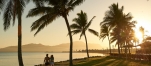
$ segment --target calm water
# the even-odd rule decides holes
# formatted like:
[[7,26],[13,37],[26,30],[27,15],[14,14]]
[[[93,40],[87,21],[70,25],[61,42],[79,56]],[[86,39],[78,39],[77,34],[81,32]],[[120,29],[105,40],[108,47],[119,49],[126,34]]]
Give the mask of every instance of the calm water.
[[[46,54],[46,53],[38,52],[34,53],[36,52],[32,53],[34,52],[24,52],[23,54],[22,52],[23,61],[25,66],[33,66],[38,64],[42,64],[44,60],[44,58]],[[0,52],[0,66],[18,66],[18,57],[16,52]],[[49,56],[52,54],[54,55],[55,61],[56,62],[60,61],[69,60],[69,53],[49,53],[48,52]],[[76,58],[82,58],[87,57],[86,54],[87,53],[73,53],[73,59]],[[88,55],[93,56],[105,56],[103,54],[97,53],[91,53]]]

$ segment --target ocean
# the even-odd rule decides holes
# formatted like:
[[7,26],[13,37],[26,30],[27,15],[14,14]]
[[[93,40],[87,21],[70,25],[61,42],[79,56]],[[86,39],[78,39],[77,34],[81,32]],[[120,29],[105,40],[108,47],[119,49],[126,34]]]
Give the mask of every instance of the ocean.
[[[38,52],[23,52],[22,55],[24,66],[32,66],[40,64],[43,64],[44,58],[46,55],[47,54],[49,54],[49,56],[52,55],[54,55],[54,61],[57,62],[62,61],[69,60],[69,53],[52,53]],[[18,63],[18,56],[17,52],[0,52],[0,66],[19,66]],[[86,53],[73,53],[73,59],[78,58],[82,58],[87,57]],[[103,54],[99,53],[89,53],[90,56],[105,56]]]

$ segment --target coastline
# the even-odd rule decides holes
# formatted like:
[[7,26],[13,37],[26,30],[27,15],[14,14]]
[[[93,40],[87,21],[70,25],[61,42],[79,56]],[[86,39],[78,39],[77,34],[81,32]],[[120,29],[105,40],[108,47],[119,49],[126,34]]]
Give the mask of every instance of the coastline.
[[[69,60],[65,60],[63,61],[55,62],[55,66],[68,66],[69,62]],[[73,59],[73,64],[77,64],[79,62],[83,61],[87,61],[89,59],[86,57],[82,58],[79,58]],[[96,58],[105,57],[107,56],[92,56],[89,58]],[[44,64],[39,64],[37,65],[33,65],[36,66],[44,66]]]

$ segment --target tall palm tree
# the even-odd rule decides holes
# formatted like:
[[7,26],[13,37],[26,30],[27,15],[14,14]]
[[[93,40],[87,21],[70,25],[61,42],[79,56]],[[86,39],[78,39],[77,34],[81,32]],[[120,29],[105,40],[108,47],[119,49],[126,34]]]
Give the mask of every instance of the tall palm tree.
[[123,24],[122,23],[122,19],[121,19],[123,15],[123,11],[124,7],[122,6],[120,9],[118,6],[118,2],[117,4],[113,3],[110,7],[109,5],[109,9],[111,10],[107,11],[106,10],[105,16],[103,20],[104,21],[100,23],[103,25],[109,25],[110,29],[114,30],[112,29],[116,28],[117,33],[116,31],[117,35],[116,38],[118,39],[117,42],[118,48],[118,52],[120,55],[120,44],[119,46],[120,38],[120,33],[121,29],[119,28],[121,28]]
[[118,50],[119,56],[121,52],[120,51],[120,46],[121,48],[124,43],[124,38],[122,36],[123,34],[121,33],[124,33],[126,29],[128,29],[127,25],[128,26],[131,25],[131,22],[130,22],[132,18],[133,17],[129,14],[131,13],[125,14],[123,12],[124,7],[122,6],[120,9],[118,6],[118,2],[117,4],[113,3],[109,8],[111,10],[106,11],[105,16],[103,20],[103,22],[101,22],[101,25],[106,25],[110,28],[108,29],[111,30],[111,35],[110,42],[112,43],[116,41],[116,45],[118,45]]
[[[128,50],[132,45],[131,46],[132,42],[130,41],[132,41],[134,36],[134,32],[133,28],[134,28],[136,23],[138,22],[134,21],[129,21],[133,18],[132,17],[129,13],[126,15],[124,14],[123,18],[122,16],[123,22],[121,23],[125,24],[120,28],[121,32],[120,30],[120,43],[125,46],[126,49],[128,46]],[[113,28],[115,29],[111,32],[113,33],[112,36],[112,37],[117,39],[118,41],[118,38],[116,38],[117,34],[118,30],[117,32],[118,29],[117,28]],[[123,47],[122,45],[121,47]]]
[[74,29],[71,31],[73,35],[76,34],[81,33],[80,36],[79,40],[80,38],[81,40],[81,38],[84,34],[86,45],[87,56],[89,59],[88,46],[87,41],[86,32],[87,30],[91,33],[97,36],[98,36],[98,32],[94,30],[89,28],[90,24],[91,26],[92,21],[95,17],[95,16],[88,22],[87,18],[87,14],[85,13],[81,10],[81,12],[79,13],[77,13],[78,18],[74,18],[73,21],[74,23],[70,25],[71,29]]
[[[41,15],[41,17],[37,20],[34,22],[33,23],[31,27],[31,31],[36,30],[38,31],[35,33],[35,35],[44,28],[44,27],[53,22],[53,20],[54,20],[61,16],[65,19],[65,23],[66,23],[69,35],[70,41],[70,56],[69,54],[70,62],[70,66],[71,66],[73,65],[72,60],[72,48],[73,44],[71,32],[67,16],[69,13],[71,11],[77,6],[83,3],[85,1],[83,0],[33,0],[33,1],[36,5],[36,7],[30,10],[27,16],[28,17],[38,16]],[[47,5],[46,7],[44,4],[45,2]]]
[[3,26],[4,24],[4,30],[6,31],[10,26],[10,22],[13,17],[13,26],[15,23],[15,18],[19,19],[18,20],[18,58],[19,66],[24,66],[22,58],[22,14],[26,5],[29,1],[30,0],[8,0],[4,3],[8,3],[7,4],[5,8],[3,17],[4,21]]
[[110,40],[109,36],[110,38],[109,32],[110,34],[109,26],[105,25],[101,25],[100,23],[101,28],[100,33],[100,37],[102,40],[103,41],[107,36],[109,43],[110,55],[111,53],[111,45]]

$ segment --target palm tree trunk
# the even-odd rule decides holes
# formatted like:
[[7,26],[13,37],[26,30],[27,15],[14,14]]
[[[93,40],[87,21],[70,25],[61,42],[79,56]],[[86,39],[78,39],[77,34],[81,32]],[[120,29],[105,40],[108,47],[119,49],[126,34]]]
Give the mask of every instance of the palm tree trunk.
[[89,59],[89,52],[88,49],[89,51],[88,47],[86,34],[84,33],[86,44],[86,46],[87,56]]
[[70,52],[69,57],[70,61],[69,65],[72,66],[73,66],[72,57],[72,52],[73,48],[72,50],[73,44],[72,37],[70,28],[68,20],[66,15],[63,15],[63,17],[65,20],[69,34],[70,42]]
[[118,48],[119,58],[120,56],[120,51],[119,40],[118,41]]
[[22,24],[21,20],[22,21],[21,19],[21,15],[19,15],[18,18],[18,58],[19,66],[24,66],[22,58],[22,29],[21,22]]
[[130,55],[131,51],[130,53],[130,47],[128,47],[129,53]]
[[119,58],[120,56],[120,41],[119,43],[120,39],[120,28],[118,31],[118,36],[117,34],[118,40],[117,44],[118,42],[118,48]]
[[135,55],[137,50],[136,42],[135,43]]
[[109,34],[108,36],[109,45],[110,53],[111,55],[111,47],[109,38]]

